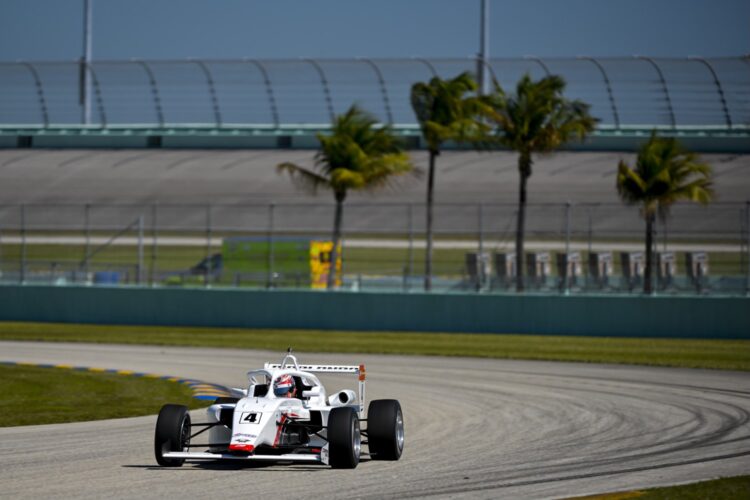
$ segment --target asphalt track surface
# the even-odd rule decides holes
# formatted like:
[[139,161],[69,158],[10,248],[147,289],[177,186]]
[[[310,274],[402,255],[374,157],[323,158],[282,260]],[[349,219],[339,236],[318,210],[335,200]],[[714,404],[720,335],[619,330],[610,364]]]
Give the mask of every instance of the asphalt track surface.
[[[400,399],[405,413],[406,443],[403,458],[397,462],[363,461],[356,470],[331,470],[324,466],[276,464],[264,465],[197,463],[174,469],[157,467],[153,455],[154,416],[103,421],[0,429],[0,482],[3,498],[69,498],[242,497],[397,498],[422,497],[451,498],[551,498],[674,484],[747,473],[750,460],[750,394],[747,373],[589,364],[370,355],[302,355],[300,361],[344,364],[367,363],[367,399],[392,398]],[[83,365],[154,372],[234,386],[245,386],[245,371],[281,357],[277,352],[163,347],[3,342],[0,346],[2,360]],[[330,376],[322,380],[330,389],[355,380]],[[193,420],[201,420],[201,410],[195,410]]]

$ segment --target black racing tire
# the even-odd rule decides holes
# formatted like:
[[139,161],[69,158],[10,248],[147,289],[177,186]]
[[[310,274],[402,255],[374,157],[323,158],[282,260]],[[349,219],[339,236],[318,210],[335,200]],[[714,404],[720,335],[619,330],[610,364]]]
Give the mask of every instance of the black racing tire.
[[155,431],[154,447],[156,460],[159,465],[167,467],[177,467],[182,466],[185,460],[176,458],[165,458],[162,454],[173,451],[182,451],[189,447],[191,428],[191,422],[187,406],[168,404],[163,406],[158,416]]
[[233,404],[238,402],[240,398],[228,397],[217,397],[214,402],[213,404]]
[[370,457],[374,460],[399,460],[402,454],[404,445],[404,430],[403,415],[400,404],[397,400],[374,400],[369,404],[367,418],[367,434]]
[[332,468],[343,469],[351,469],[356,468],[360,460],[361,448],[361,436],[359,419],[354,409],[347,407],[339,407],[331,410],[328,417],[327,435],[329,443],[329,462]]

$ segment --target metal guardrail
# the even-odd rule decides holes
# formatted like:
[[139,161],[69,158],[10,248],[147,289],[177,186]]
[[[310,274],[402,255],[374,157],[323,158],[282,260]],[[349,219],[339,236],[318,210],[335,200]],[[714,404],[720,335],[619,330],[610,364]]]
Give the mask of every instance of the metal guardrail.
[[[93,98],[95,111],[92,125],[102,128],[132,124],[144,124],[160,128],[189,124],[220,128],[244,125],[278,128],[285,125],[328,124],[334,114],[342,112],[355,101],[372,112],[384,123],[411,125],[416,124],[409,102],[409,90],[412,83],[435,76],[450,77],[462,71],[476,71],[479,62],[474,59],[417,59],[277,60],[97,61],[88,65],[82,62],[0,62],[0,124],[31,125],[46,127],[85,124],[84,100]],[[749,57],[672,59],[637,56],[630,58],[554,58],[492,59],[488,65],[490,75],[509,91],[525,72],[536,78],[555,73],[568,81],[566,96],[587,101],[603,126],[615,129],[662,127],[675,129],[688,126],[721,127],[727,130],[746,128],[750,123],[750,61]],[[86,96],[83,84],[85,73],[91,77],[94,96]]]

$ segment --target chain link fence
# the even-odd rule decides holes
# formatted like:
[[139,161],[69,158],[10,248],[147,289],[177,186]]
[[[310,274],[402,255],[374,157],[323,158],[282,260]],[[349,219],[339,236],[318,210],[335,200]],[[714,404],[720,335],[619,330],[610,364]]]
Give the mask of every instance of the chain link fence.
[[[334,205],[301,203],[241,205],[135,205],[77,204],[55,205],[0,205],[0,279],[1,283],[167,286],[211,286],[271,288],[311,288],[316,283],[316,271],[326,260],[312,250],[315,242],[330,241]],[[528,293],[640,293],[643,281],[645,225],[637,209],[617,204],[581,204],[534,204],[527,207],[525,274]],[[706,207],[677,204],[666,221],[658,222],[655,244],[657,263],[654,279],[659,294],[742,294],[750,292],[750,202],[746,203],[716,203]],[[436,204],[432,289],[474,293],[513,293],[515,289],[515,224],[517,207],[513,204]],[[423,287],[425,252],[425,207],[421,204],[345,204],[342,255],[342,288],[361,291],[374,290],[420,291]]]

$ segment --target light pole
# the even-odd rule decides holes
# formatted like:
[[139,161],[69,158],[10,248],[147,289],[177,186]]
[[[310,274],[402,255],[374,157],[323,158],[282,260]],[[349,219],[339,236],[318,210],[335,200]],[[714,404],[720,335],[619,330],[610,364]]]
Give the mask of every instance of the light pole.
[[84,19],[83,26],[84,30],[83,43],[83,56],[81,60],[79,83],[80,88],[79,93],[79,100],[82,107],[82,122],[86,125],[91,124],[91,82],[90,65],[92,57],[92,20],[93,0],[84,0]]
[[480,15],[480,48],[478,66],[479,88],[480,94],[484,95],[489,94],[490,90],[489,74],[488,70],[489,60],[489,0],[481,0]]

